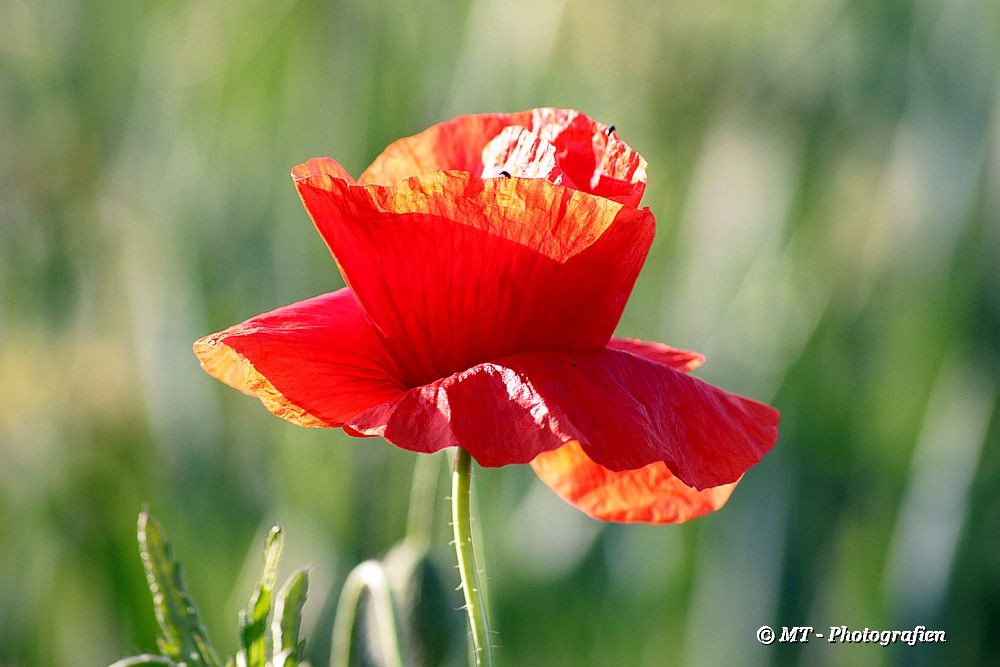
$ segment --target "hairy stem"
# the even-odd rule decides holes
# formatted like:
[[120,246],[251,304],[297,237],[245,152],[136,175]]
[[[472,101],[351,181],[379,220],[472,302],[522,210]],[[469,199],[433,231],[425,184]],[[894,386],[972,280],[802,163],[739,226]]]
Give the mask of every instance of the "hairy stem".
[[456,451],[454,462],[452,493],[452,520],[454,531],[454,541],[466,610],[471,630],[473,656],[472,663],[477,667],[489,667],[493,665],[489,623],[485,601],[480,583],[471,523],[471,458],[467,451],[459,447]]

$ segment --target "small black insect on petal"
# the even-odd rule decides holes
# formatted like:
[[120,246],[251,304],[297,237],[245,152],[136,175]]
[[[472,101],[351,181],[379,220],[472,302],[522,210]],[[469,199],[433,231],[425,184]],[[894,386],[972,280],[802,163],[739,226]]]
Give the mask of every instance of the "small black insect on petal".
[[511,176],[510,172],[506,170],[502,170],[499,174],[501,176],[505,178],[511,178]]
[[616,131],[616,127],[613,124],[607,127],[606,134],[609,136]]

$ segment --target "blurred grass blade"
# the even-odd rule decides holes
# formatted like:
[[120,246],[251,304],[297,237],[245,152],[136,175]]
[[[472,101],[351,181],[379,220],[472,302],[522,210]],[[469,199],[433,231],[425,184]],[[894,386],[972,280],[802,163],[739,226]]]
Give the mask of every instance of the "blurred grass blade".
[[196,607],[185,590],[181,566],[173,557],[171,546],[157,522],[144,510],[139,516],[138,527],[139,546],[148,584],[153,597],[155,615],[160,626],[162,634],[158,641],[161,652],[176,662],[185,663],[190,667],[223,667],[204,630]]
[[177,663],[165,657],[148,654],[144,654],[120,660],[112,664],[110,667],[177,667]]
[[272,622],[273,667],[295,667],[300,664],[303,643],[298,639],[302,621],[301,616],[308,590],[308,572],[304,568],[293,573],[277,596]]
[[249,601],[247,608],[240,611],[240,626],[241,648],[236,659],[236,664],[240,667],[267,667],[267,651],[266,638],[267,620],[270,613],[273,593],[276,584],[278,563],[283,545],[283,534],[280,527],[276,525],[271,528],[266,539],[263,570],[259,581]]
[[406,539],[424,548],[430,543],[438,497],[438,485],[444,457],[436,455],[416,456],[415,459],[406,526]]

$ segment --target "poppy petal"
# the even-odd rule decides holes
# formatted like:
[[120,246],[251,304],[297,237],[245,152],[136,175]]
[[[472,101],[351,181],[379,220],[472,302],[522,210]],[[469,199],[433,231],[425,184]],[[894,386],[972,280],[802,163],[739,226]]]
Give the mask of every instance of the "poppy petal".
[[519,126],[555,148],[554,158],[567,183],[585,192],[637,207],[645,190],[647,162],[617,135],[612,127],[591,119],[579,111],[553,108],[540,108],[511,114],[482,114],[461,116],[433,126],[417,134],[393,142],[375,159],[357,181],[362,184],[392,185],[406,178],[446,170],[464,171],[476,176],[485,176],[483,150],[508,127]]
[[540,454],[576,439],[591,460],[612,471],[635,470],[659,460],[686,485],[702,490],[734,482],[772,448],[777,436],[778,411],[725,391],[662,364],[620,350],[602,349],[517,354],[486,363],[412,390],[394,400],[355,416],[345,428],[362,435],[380,435],[403,448],[427,453],[449,446],[462,446],[484,467],[529,462]]
[[194,342],[194,351],[206,372],[229,385],[258,398],[275,415],[302,426],[321,427],[340,426],[357,413],[396,397],[403,392],[391,362],[349,290],[345,288],[266,313]]
[[[735,483],[698,491],[684,484],[671,473],[663,462],[655,462],[636,470],[612,471],[592,461],[584,452],[577,441],[572,441],[556,449],[542,453],[530,463],[540,479],[564,500],[595,519],[608,521],[662,523],[681,523],[718,509],[724,504],[735,487]],[[677,349],[658,342],[649,342],[631,338],[613,338],[607,347],[641,356],[685,373],[705,363],[700,353]]]
[[684,484],[661,462],[652,463],[637,470],[615,472],[601,466],[590,459],[577,441],[572,441],[555,450],[544,452],[531,462],[531,466],[541,480],[567,502],[595,519],[620,522],[681,523],[716,510],[724,505],[735,487],[735,483],[698,491]]
[[356,182],[352,175],[342,166],[332,158],[326,157],[321,158],[314,158],[293,168],[291,174],[293,180],[297,180],[310,177],[319,177],[336,178],[341,179],[351,184]]
[[614,338],[608,343],[608,348],[631,353],[651,360],[679,371],[686,372],[696,369],[705,363],[705,357],[697,352],[678,349],[659,342],[652,342],[631,338]]
[[630,206],[638,206],[645,189],[647,162],[620,139],[612,127],[598,122],[575,110],[548,108],[540,108],[532,111],[531,131],[555,146],[557,162],[570,179],[583,191],[614,200]]
[[617,323],[654,235],[654,219],[648,209],[639,210],[538,179],[479,179],[462,172],[438,172],[387,186],[355,186],[324,173],[302,177],[295,181],[305,205],[340,266],[345,280],[383,339],[409,387],[417,387],[487,361],[523,351],[605,347]]
[[486,144],[495,137],[507,126],[531,124],[531,112],[522,112],[511,114],[477,114],[460,116],[433,126],[415,135],[397,140],[388,146],[383,151],[360,176],[358,183],[390,185],[407,178],[444,170],[460,170],[479,176],[482,172],[481,153]]

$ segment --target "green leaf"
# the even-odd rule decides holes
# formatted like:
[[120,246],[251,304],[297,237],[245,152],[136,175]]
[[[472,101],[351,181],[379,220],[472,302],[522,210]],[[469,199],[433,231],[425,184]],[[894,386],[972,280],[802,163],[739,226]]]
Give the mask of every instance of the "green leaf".
[[180,564],[174,559],[171,544],[156,521],[145,510],[139,515],[138,536],[140,554],[146,574],[147,582],[153,597],[154,609],[162,634],[158,639],[158,645],[162,654],[179,663],[185,663],[190,667],[221,667],[221,663],[204,630],[196,607],[186,591]]
[[293,573],[277,596],[272,623],[273,667],[295,667],[301,663],[304,642],[300,642],[299,635],[302,621],[301,616],[308,590],[308,571],[304,568]]
[[270,614],[273,591],[276,585],[278,563],[283,545],[283,534],[280,527],[276,525],[269,531],[265,545],[263,570],[259,581],[249,601],[247,608],[240,613],[240,625],[241,647],[236,663],[242,667],[267,667],[266,632],[268,615]]
[[149,654],[144,654],[123,659],[114,663],[109,667],[178,667],[176,663],[168,658]]

